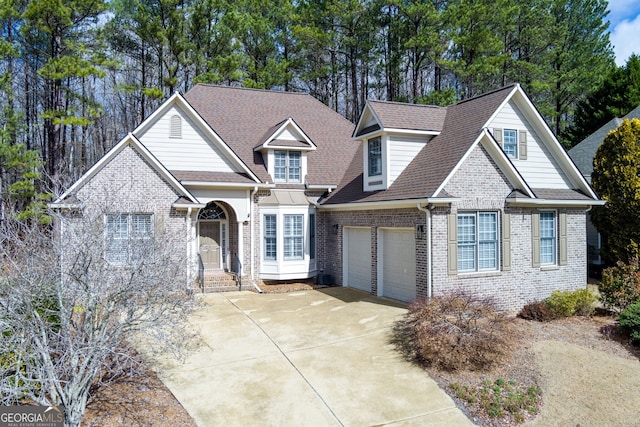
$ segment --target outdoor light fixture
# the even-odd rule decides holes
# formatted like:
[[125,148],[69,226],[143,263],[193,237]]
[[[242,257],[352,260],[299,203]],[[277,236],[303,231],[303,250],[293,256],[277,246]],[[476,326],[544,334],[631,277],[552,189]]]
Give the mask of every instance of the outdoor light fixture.
[[420,224],[415,226],[415,238],[418,240],[422,240],[424,237],[424,225],[422,224]]
[[339,226],[339,224],[334,224],[333,227],[333,234],[338,234]]

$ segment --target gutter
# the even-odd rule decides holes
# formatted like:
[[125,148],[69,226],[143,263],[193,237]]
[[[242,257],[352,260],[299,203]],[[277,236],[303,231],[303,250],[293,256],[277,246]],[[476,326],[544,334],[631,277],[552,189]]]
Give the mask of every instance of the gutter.
[[190,286],[191,280],[191,268],[192,264],[191,253],[191,221],[192,207],[188,207],[187,210],[186,222],[187,234],[187,243],[186,241],[187,247],[187,267],[186,288],[187,294],[191,294],[192,291]]
[[254,231],[253,224],[254,220],[253,213],[254,197],[258,190],[258,186],[254,186],[250,194],[250,219],[249,223],[250,227],[249,234],[250,232],[250,275],[251,283],[256,290],[260,293],[264,293],[260,288],[255,281],[254,266]]
[[432,234],[431,231],[431,209],[433,209],[433,205],[428,203],[427,208],[422,208],[420,201],[417,204],[417,209],[420,211],[425,212],[426,218],[426,224],[427,254],[427,298],[429,301],[432,297],[432,249],[431,238]]

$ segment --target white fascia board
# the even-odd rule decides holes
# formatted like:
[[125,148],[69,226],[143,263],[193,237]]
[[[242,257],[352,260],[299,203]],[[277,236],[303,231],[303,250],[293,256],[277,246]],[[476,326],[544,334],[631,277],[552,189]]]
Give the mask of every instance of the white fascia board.
[[197,199],[185,188],[176,179],[149,151],[131,132],[126,136],[106,154],[53,203],[56,204],[64,199],[81,187],[101,170],[118,154],[126,147],[130,145],[148,161],[152,166],[159,173],[177,190],[192,201],[197,203]]
[[493,122],[498,114],[510,101],[513,96],[518,90],[522,91],[522,90],[519,84],[516,84],[512,90],[509,94],[503,101],[500,105],[491,115],[488,120],[484,123],[483,128],[487,128],[491,122]]
[[208,125],[200,115],[186,100],[180,93],[176,92],[166,101],[159,107],[132,132],[135,136],[147,130],[150,125],[156,121],[158,117],[170,109],[173,104],[177,104],[185,110],[186,112],[202,130],[218,143],[218,148],[220,148],[236,166],[246,173],[256,182],[260,182],[260,180],[223,140],[212,127]]
[[[289,150],[293,149],[297,151],[313,151],[317,149],[317,147],[304,131],[297,124],[294,119],[290,117],[284,121],[280,127],[279,126],[277,130],[267,137],[263,143],[254,148],[254,151],[260,151],[264,149],[269,149],[280,148]],[[305,142],[310,146],[308,147],[299,147],[281,146],[269,144],[269,141],[276,139],[278,135],[284,131],[289,126],[293,127],[303,138]]]
[[433,131],[417,130],[398,128],[382,128],[375,131],[355,137],[355,136],[351,139],[357,141],[361,140],[370,139],[374,137],[379,136],[394,134],[406,135],[415,136],[436,136],[440,134],[440,131]]
[[306,188],[310,190],[323,190],[323,189],[328,191],[331,192],[337,188],[337,185],[329,184],[308,184],[307,183]]
[[47,206],[52,209],[60,209],[69,210],[80,209],[82,208],[82,204],[74,203],[76,204],[68,203],[59,203],[54,202],[47,204]]
[[380,128],[380,130],[383,129],[382,123],[371,106],[369,101],[367,100],[365,105],[352,134],[352,138],[356,140],[362,138],[363,135],[356,137],[359,130],[363,124],[363,121],[367,111],[370,113]]
[[523,108],[523,112],[529,120],[531,125],[535,127],[539,136],[542,138],[543,142],[568,176],[584,193],[595,199],[599,198],[569,156],[552,131],[531,100],[518,83],[501,105],[492,115],[484,126],[486,128],[495,118],[505,105],[513,99]]
[[275,188],[275,184],[263,183],[265,184],[241,183],[225,182],[203,181],[182,181],[182,185],[186,187],[213,187],[220,188],[218,187],[235,188],[248,188],[252,189],[257,187],[266,189]]
[[410,208],[415,208],[416,204],[425,205],[431,204],[438,205],[448,204],[461,200],[458,198],[440,198],[434,197],[432,198],[410,199],[386,201],[364,202],[358,202],[326,205],[322,204],[319,206],[320,210],[343,211],[377,210],[387,209]]
[[188,203],[175,203],[171,205],[173,206],[172,207],[178,210],[186,210],[190,208],[202,209],[203,208],[207,206],[205,204],[195,203],[192,204]]
[[510,180],[511,184],[517,188],[523,190],[529,197],[535,197],[533,192],[515,168],[506,155],[499,147],[497,143],[490,133],[485,127],[473,143],[433,194],[436,195],[443,191],[445,187],[473,151],[480,143],[484,141],[484,146],[498,166]]
[[556,199],[558,200],[550,199],[513,199],[507,198],[507,204],[524,207],[538,207],[542,206],[553,207],[580,207],[603,206],[607,203],[603,200],[574,200]]
[[384,133],[384,129],[379,129],[372,132],[358,136],[353,136],[351,139],[355,141],[365,141],[372,138],[380,136],[381,137]]
[[436,136],[440,134],[440,131],[428,130],[421,130],[401,128],[384,128],[383,131],[387,133],[403,134],[407,134],[425,136]]
[[189,198],[192,202],[197,203],[198,201],[159,161],[133,134],[129,134],[132,142],[149,163],[151,163],[158,172],[179,191],[185,196]]

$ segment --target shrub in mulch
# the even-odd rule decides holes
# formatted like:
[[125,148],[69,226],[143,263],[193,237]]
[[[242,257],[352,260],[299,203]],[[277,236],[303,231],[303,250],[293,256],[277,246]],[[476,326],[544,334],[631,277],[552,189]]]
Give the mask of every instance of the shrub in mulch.
[[526,320],[530,320],[542,322],[547,322],[555,319],[556,317],[551,311],[547,305],[544,301],[536,301],[527,304],[521,309],[517,316],[521,318]]
[[435,297],[430,300],[412,303],[403,319],[396,323],[392,341],[405,357],[421,364],[447,371],[470,370],[486,370],[504,361],[511,355],[516,342],[512,321],[504,314],[498,311],[493,301],[489,299],[478,298],[461,292],[457,292],[441,297]]

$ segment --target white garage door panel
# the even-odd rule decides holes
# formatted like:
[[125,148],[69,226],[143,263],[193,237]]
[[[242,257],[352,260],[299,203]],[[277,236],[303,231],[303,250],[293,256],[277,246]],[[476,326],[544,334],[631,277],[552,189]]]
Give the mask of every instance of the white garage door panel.
[[382,272],[383,282],[383,296],[408,302],[416,298],[415,238],[413,230],[382,230],[382,259],[383,268]]
[[344,246],[346,253],[345,259],[346,283],[347,286],[370,292],[371,292],[371,231],[367,228],[345,228],[344,239]]

